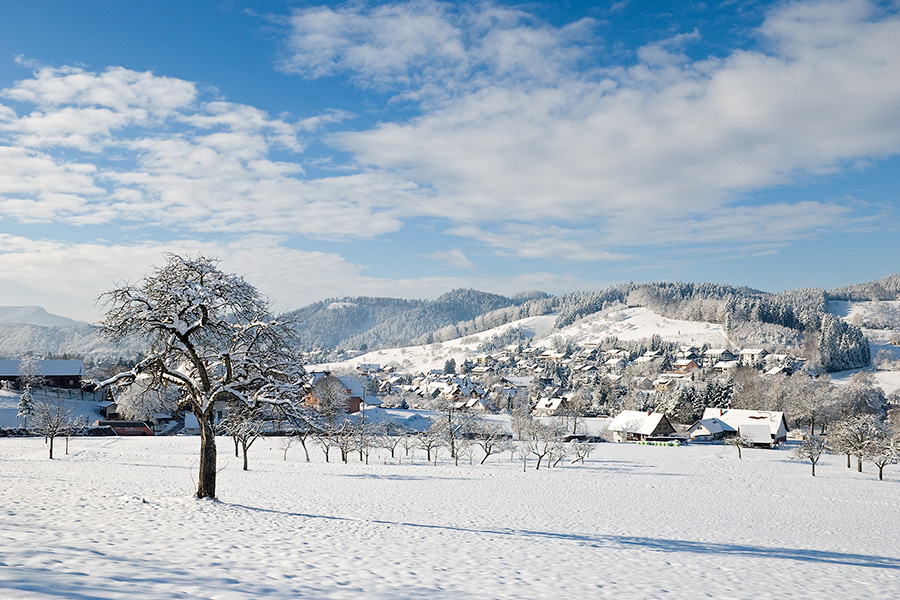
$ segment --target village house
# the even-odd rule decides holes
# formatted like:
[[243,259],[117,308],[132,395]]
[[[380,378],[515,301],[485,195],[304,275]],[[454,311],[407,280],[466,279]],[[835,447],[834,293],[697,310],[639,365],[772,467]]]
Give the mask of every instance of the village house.
[[714,365],[720,362],[734,361],[736,358],[732,352],[723,348],[707,349],[703,354],[703,367]]
[[556,396],[558,397],[549,397],[541,398],[536,404],[533,410],[533,415],[537,417],[548,417],[560,415],[564,412],[568,401],[565,398]]
[[[754,446],[763,447],[774,447],[786,441],[788,428],[783,412],[777,411],[760,411],[736,409],[706,408],[699,423],[713,419],[725,424],[732,432],[725,431],[723,436],[736,433],[740,433],[749,439]],[[705,423],[701,426],[709,432],[710,426]]]
[[699,363],[692,359],[678,359],[673,363],[672,368],[673,372],[677,373],[688,374],[700,369]]
[[[357,378],[349,376],[340,376],[335,377],[340,381],[347,393],[346,408],[347,412],[351,414],[355,413],[359,411],[366,395],[365,386]],[[313,372],[309,373],[310,383],[309,402],[313,405],[318,404],[314,394],[315,384],[320,380],[330,375],[330,372],[322,371],[324,372]]]
[[647,441],[656,438],[665,438],[675,433],[675,428],[664,414],[650,411],[643,411],[625,410],[618,414],[609,425],[607,431],[614,442],[641,441]]
[[738,354],[739,356],[738,360],[742,366],[754,366],[764,359],[768,353],[765,349],[757,348],[741,349]]

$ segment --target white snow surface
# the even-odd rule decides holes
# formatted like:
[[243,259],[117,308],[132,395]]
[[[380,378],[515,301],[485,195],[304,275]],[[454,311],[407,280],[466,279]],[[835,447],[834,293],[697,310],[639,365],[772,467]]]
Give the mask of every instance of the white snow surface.
[[584,465],[522,471],[520,462],[494,456],[483,466],[453,465],[444,453],[436,466],[424,462],[420,451],[413,460],[393,460],[383,451],[365,463],[326,463],[317,448],[307,464],[299,447],[290,448],[285,462],[279,438],[260,440],[250,449],[250,472],[242,471],[228,438],[219,440],[219,501],[193,499],[199,441],[197,437],[73,438],[67,456],[58,442],[58,459],[48,461],[43,439],[0,439],[0,598],[132,599],[265,599],[660,598],[897,598],[900,591],[900,470],[888,466],[885,480],[844,467],[844,456],[824,456],[813,479],[808,464],[791,461],[787,450],[744,450],[740,461],[732,448],[711,445],[676,447],[600,444]]

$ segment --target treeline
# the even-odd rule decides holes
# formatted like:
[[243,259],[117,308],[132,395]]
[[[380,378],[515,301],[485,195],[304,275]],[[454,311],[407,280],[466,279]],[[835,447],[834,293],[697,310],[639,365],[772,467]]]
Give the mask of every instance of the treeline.
[[900,274],[893,274],[876,281],[848,286],[829,291],[828,298],[832,300],[859,301],[877,301],[900,300]]

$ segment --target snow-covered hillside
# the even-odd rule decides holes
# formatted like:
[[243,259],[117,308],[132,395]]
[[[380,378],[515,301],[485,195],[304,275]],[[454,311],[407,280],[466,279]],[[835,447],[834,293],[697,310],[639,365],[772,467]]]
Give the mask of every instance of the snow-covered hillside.
[[372,351],[343,362],[318,364],[307,366],[311,370],[337,370],[354,368],[361,364],[397,365],[402,370],[412,372],[443,368],[445,362],[451,358],[459,362],[477,355],[479,345],[514,328],[521,328],[529,337],[540,338],[552,330],[556,318],[553,314],[536,317],[530,317],[473,335],[440,343]]
[[[657,335],[666,340],[699,347],[704,344],[714,347],[722,347],[731,346],[720,324],[670,319],[659,315],[646,308],[636,307],[602,312],[583,318],[553,334],[580,346],[600,342],[605,338],[614,336],[623,341],[647,339]],[[552,336],[537,345],[546,346],[552,343]]]
[[[829,301],[828,308],[830,312],[851,323],[863,325],[862,330],[869,342],[871,355],[877,364],[879,356],[892,356],[897,363],[894,370],[874,370],[873,374],[880,387],[887,393],[900,389],[900,347],[891,343],[900,333],[900,301]],[[859,369],[831,374],[832,380],[839,384],[847,383],[852,375]],[[878,324],[879,328],[864,327],[867,323],[871,325]]]
[[219,501],[194,500],[198,439],[187,437],[71,439],[69,453],[50,462],[43,439],[0,439],[3,464],[0,498],[0,597],[26,600],[54,598],[254,600],[259,599],[449,599],[796,598],[897,598],[900,565],[899,469],[889,466],[880,482],[874,473],[845,468],[843,456],[824,456],[813,479],[808,464],[791,461],[787,450],[745,450],[741,461],[733,448],[720,446],[663,447],[601,444],[583,466],[522,471],[520,462],[494,456],[484,466],[452,465],[444,453],[436,466],[425,463],[419,450],[413,459],[391,459],[385,451],[370,457],[370,464],[326,462],[317,448],[308,464],[296,445],[284,456],[280,439],[259,440],[250,451],[250,471],[243,472],[227,438],[219,441]]
[[557,315],[550,315],[527,318],[463,338],[436,344],[373,351],[343,362],[309,366],[313,370],[336,370],[354,368],[360,364],[397,365],[401,370],[415,372],[442,368],[445,362],[451,358],[460,363],[479,354],[478,348],[480,344],[513,328],[520,328],[533,338],[531,345],[540,348],[550,348],[560,340],[580,346],[599,343],[605,338],[613,336],[625,341],[630,340],[650,339],[655,335],[661,336],[664,340],[699,346],[706,344],[712,347],[722,347],[731,346],[720,324],[668,319],[645,308],[624,308],[593,314],[559,330],[552,328]]

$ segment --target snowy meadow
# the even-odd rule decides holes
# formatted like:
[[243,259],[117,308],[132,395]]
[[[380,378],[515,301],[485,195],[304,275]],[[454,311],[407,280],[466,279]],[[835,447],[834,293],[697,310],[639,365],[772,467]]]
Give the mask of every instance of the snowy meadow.
[[897,598],[900,594],[900,470],[889,466],[881,482],[874,473],[846,469],[844,456],[825,455],[812,478],[809,465],[791,460],[789,450],[744,450],[741,461],[732,447],[698,445],[682,447],[599,444],[585,464],[537,470],[505,455],[490,457],[484,465],[453,464],[445,453],[434,466],[418,450],[414,458],[392,459],[386,451],[370,456],[369,464],[326,462],[320,449],[313,448],[309,464],[297,445],[285,452],[280,438],[260,439],[250,451],[250,471],[244,472],[228,438],[219,438],[219,500],[195,499],[199,439],[194,437],[72,438],[67,455],[48,461],[43,439],[0,439],[0,597],[85,599],[154,598],[380,598]]

